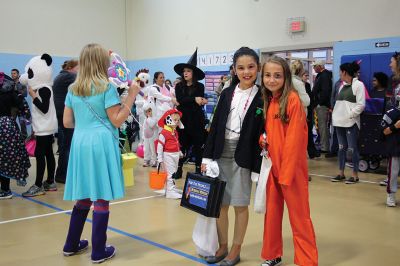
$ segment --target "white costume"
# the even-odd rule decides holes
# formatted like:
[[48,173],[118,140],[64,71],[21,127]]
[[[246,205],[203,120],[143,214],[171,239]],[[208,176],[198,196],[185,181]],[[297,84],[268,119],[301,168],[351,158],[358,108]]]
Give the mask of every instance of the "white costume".
[[[157,138],[158,127],[156,118],[153,116],[151,117],[146,117],[144,120],[143,125],[144,147],[144,160],[145,164],[153,166],[156,166],[157,156],[155,148],[155,141]],[[146,114],[147,109],[154,109],[154,104],[147,102],[143,105],[143,113]]]
[[138,115],[140,130],[139,136],[140,138],[140,143],[143,143],[144,139],[143,130],[143,124],[145,120],[146,117],[144,112],[143,107],[146,101],[145,98],[148,94],[148,87],[146,87],[140,90],[143,92],[144,96],[143,96],[139,94],[136,97],[135,102],[136,108],[136,112]]
[[165,95],[161,93],[161,87],[156,84],[154,84],[148,87],[148,96],[153,98],[155,102],[155,112],[153,109],[153,114],[157,120],[158,121],[165,112],[171,109],[171,107],[172,97],[168,96]]

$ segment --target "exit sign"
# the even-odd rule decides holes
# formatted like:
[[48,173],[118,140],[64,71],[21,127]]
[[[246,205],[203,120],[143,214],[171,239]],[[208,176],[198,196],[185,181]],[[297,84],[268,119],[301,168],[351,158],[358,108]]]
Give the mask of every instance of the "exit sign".
[[305,21],[299,21],[293,20],[295,21],[291,21],[290,28],[290,32],[294,33],[303,32],[305,31]]
[[376,49],[377,48],[388,47],[390,46],[390,42],[378,42],[376,43],[375,44]]

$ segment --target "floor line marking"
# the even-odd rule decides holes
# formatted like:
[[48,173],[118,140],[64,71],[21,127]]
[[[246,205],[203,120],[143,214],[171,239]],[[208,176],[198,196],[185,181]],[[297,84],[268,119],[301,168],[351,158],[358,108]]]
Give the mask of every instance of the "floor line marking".
[[[37,215],[36,215],[25,217],[9,220],[4,221],[0,221],[0,225],[9,223],[22,221],[39,218],[68,213],[72,212],[72,209],[68,210],[55,209],[57,211],[55,212],[45,214]],[[152,196],[144,197],[131,199],[127,200],[112,202],[111,201],[110,205],[124,204],[125,203],[137,201],[154,198],[160,197],[163,195],[154,195]],[[16,193],[14,193],[15,196],[30,200],[30,201],[52,208],[54,206],[47,205],[47,204],[43,202],[39,203],[38,201],[31,198],[25,198],[20,195]]]
[[[334,176],[324,175],[309,173],[309,175],[314,176],[324,177],[329,178],[334,178]],[[363,180],[360,179],[359,182],[362,183],[377,184],[381,184],[378,182]]]
[[[202,259],[183,252],[169,247],[165,245],[152,241],[136,235],[129,233],[113,227],[109,226],[108,225],[108,230],[112,231],[114,232],[142,242],[153,246],[167,251],[169,252],[188,259],[204,265],[208,265],[212,266],[217,264],[209,264]],[[24,198],[27,200],[47,207],[51,209],[56,210],[60,213],[62,212],[67,214],[70,215],[70,210],[63,210],[57,207],[38,200],[36,200],[32,198]],[[22,195],[15,193],[13,194],[17,196],[22,198]],[[87,219],[86,222],[92,223],[92,219]],[[154,196],[152,197],[158,197],[158,195]],[[133,200],[129,200],[127,201],[131,201]]]

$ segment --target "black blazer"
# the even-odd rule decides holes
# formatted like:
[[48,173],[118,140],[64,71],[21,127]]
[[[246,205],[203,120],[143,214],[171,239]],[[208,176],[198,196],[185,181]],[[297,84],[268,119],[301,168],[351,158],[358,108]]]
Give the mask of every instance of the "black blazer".
[[[243,121],[239,139],[234,155],[235,161],[240,167],[249,169],[253,172],[259,173],[261,165],[261,149],[259,145],[259,137],[264,131],[264,116],[262,111],[263,109],[263,100],[261,94],[261,90],[259,90],[251,103]],[[219,159],[223,151],[225,138],[225,129],[231,105],[234,90],[236,86],[231,86],[222,92],[215,111],[203,154],[203,158],[210,158],[214,160]]]

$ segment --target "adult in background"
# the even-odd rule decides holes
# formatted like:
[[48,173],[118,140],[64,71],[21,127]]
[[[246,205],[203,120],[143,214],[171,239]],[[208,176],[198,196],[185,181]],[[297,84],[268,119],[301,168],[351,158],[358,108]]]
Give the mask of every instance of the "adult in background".
[[173,84],[174,88],[176,85],[177,84],[182,81],[182,78],[181,77],[177,77],[174,81]]
[[225,82],[222,90],[223,90],[231,86],[233,77],[235,76],[233,63],[231,66],[230,64],[229,71],[229,76],[228,76],[226,81]]
[[25,115],[29,118],[30,114],[29,109],[24,110],[23,96],[15,91],[13,82],[4,79],[4,73],[0,71],[0,154],[0,181],[1,185],[0,196],[0,200],[5,199],[11,199],[13,195],[10,189],[10,178],[15,179],[23,185],[27,182],[25,180],[28,176],[28,170],[31,166],[27,152],[25,148],[23,136],[22,137],[15,120],[11,115],[11,111],[14,107],[21,111],[24,111]]
[[[32,197],[44,195],[46,191],[56,191],[57,187],[54,181],[55,171],[56,164],[52,146],[54,139],[54,133],[57,132],[57,120],[53,97],[52,82],[53,84],[52,73],[53,60],[51,56],[46,53],[41,56],[36,56],[31,59],[25,68],[27,72],[21,75],[21,82],[28,85],[28,92],[32,99],[32,105],[31,109],[32,117],[32,130],[36,138],[35,156],[36,160],[36,179],[34,184],[26,192],[22,193],[22,197]],[[47,168],[47,180],[43,181],[46,168]]]
[[297,92],[299,96],[303,106],[305,112],[307,115],[307,108],[310,104],[310,98],[307,93],[306,91],[304,82],[302,80],[302,76],[304,72],[304,68],[303,63],[299,60],[293,60],[290,65],[290,69],[292,74],[292,80],[294,88]]
[[223,74],[220,78],[220,82],[218,86],[215,89],[215,91],[218,97],[220,96],[224,87],[225,82],[228,80],[228,76],[224,75]]
[[165,85],[168,87],[173,87],[172,83],[170,79],[166,79],[165,81]]
[[356,75],[360,67],[356,62],[340,64],[340,78],[343,82],[340,88],[332,114],[332,122],[336,129],[339,146],[339,150],[338,154],[339,160],[339,174],[330,180],[333,182],[339,182],[345,180],[344,170],[347,150],[351,150],[352,152],[353,171],[352,176],[345,181],[346,184],[353,184],[359,182],[358,173],[359,158],[358,145],[358,139],[360,127],[360,115],[363,111],[365,107],[365,92],[363,83],[358,80]]
[[[339,147],[338,146],[338,141],[337,137],[336,128],[333,126],[331,126],[330,131],[332,136],[330,145],[330,149],[329,153],[325,154],[325,158],[332,158],[337,156]],[[335,83],[332,89],[331,98],[330,103],[331,101],[329,112],[332,113],[334,106],[335,106],[340,87],[342,86],[343,81],[339,78]]]
[[[197,81],[204,79],[205,75],[203,71],[197,68],[197,49],[187,63],[181,63],[174,66],[175,72],[182,77],[182,81],[177,84],[175,88],[176,98],[179,104],[177,108],[182,114],[182,122],[185,128],[179,132],[180,138],[181,149],[186,157],[190,148],[192,145],[192,152],[195,157],[196,172],[200,174],[200,170],[202,158],[202,147],[205,141],[205,119],[202,107],[209,102],[204,97],[204,85]],[[175,178],[181,178],[183,164],[185,159],[183,157],[179,163],[178,169]]]
[[58,164],[55,177],[55,181],[58,183],[65,183],[68,160],[71,143],[72,138],[74,129],[72,128],[65,128],[63,124],[63,116],[65,104],[64,104],[66,96],[68,92],[68,87],[75,81],[78,68],[78,61],[73,59],[64,62],[62,69],[55,79],[53,85],[54,102],[55,106],[58,123],[58,149],[59,151]]
[[302,76],[302,80],[304,83],[306,92],[308,95],[310,99],[310,103],[307,107],[307,111],[306,115],[307,115],[308,136],[308,140],[307,151],[310,159],[312,159],[316,157],[320,157],[320,153],[316,149],[313,137],[313,131],[312,133],[314,123],[313,110],[315,106],[315,100],[312,93],[310,83],[308,82],[309,76],[309,72],[305,71]]
[[153,112],[157,121],[160,119],[163,114],[173,106],[177,104],[176,98],[171,95],[166,95],[166,90],[167,90],[164,85],[165,78],[163,72],[155,72],[153,82],[155,83],[149,87],[148,90],[148,96],[153,98],[154,99],[155,107],[155,112]]
[[[19,82],[19,80],[20,74],[18,69],[12,69],[11,72],[11,77],[14,82],[14,88],[17,93],[23,96],[22,100],[25,101],[24,98],[27,97],[27,87]],[[27,132],[26,123],[26,117],[24,117],[19,113],[17,108],[13,108],[12,111],[12,116],[18,119],[22,136],[24,137],[24,140],[28,136]],[[27,105],[26,103],[23,104]]]
[[320,137],[321,151],[326,153],[329,152],[329,135],[328,118],[329,114],[330,102],[332,87],[332,72],[326,69],[325,68],[325,60],[318,60],[313,64],[314,70],[317,74],[313,89],[314,97],[316,101],[316,110],[318,121],[318,129]]
[[369,96],[372,98],[379,98],[384,100],[384,108],[383,112],[388,108],[387,104],[390,103],[390,98],[389,98],[387,93],[388,89],[389,78],[385,73],[381,72],[375,72],[373,75],[372,83],[373,87],[371,91],[369,92]]

